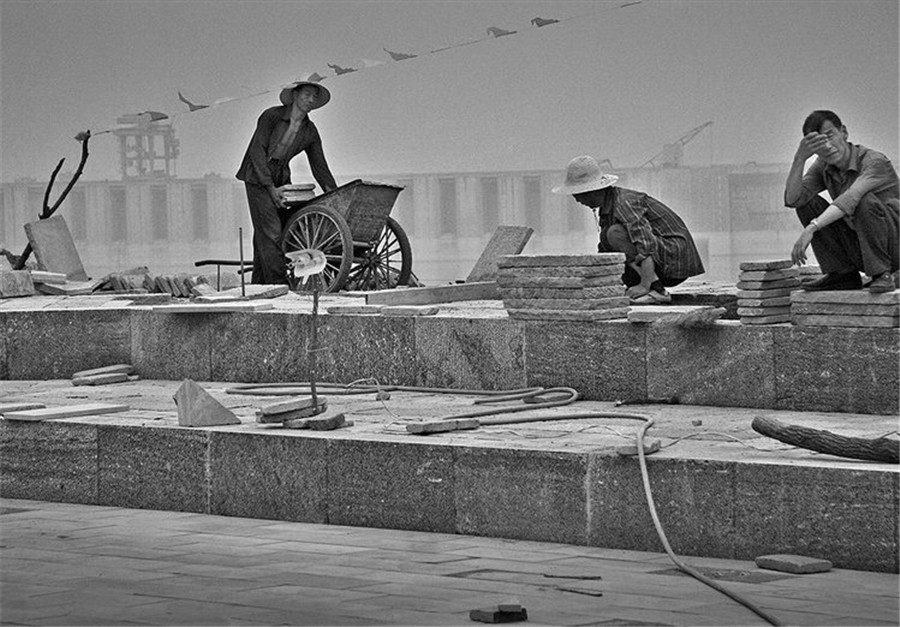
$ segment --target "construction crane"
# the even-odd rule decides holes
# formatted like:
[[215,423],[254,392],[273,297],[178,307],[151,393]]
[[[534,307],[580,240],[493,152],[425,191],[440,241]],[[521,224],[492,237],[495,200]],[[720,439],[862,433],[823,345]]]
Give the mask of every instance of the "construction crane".
[[641,165],[640,168],[647,167],[680,167],[683,153],[683,147],[705,128],[713,124],[713,121],[708,121],[692,129],[671,143],[664,145],[663,150]]

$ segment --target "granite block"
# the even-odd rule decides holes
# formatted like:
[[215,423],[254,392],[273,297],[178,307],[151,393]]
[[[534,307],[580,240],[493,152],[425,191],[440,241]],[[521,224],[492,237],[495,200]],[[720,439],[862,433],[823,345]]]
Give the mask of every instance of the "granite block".
[[[213,316],[210,321],[212,332],[210,336],[212,380],[262,383],[285,381],[309,381],[307,344],[312,316],[274,312],[256,313],[237,313],[229,315]],[[324,317],[318,317],[319,324],[323,323]]]
[[22,422],[2,420],[0,424],[0,496],[7,498],[31,499],[45,501],[96,504],[98,496],[98,442],[96,426],[76,423],[58,422]]
[[819,327],[774,329],[776,408],[806,411],[831,411],[893,415],[900,413],[900,368],[900,331],[895,329],[835,328]]
[[209,478],[207,469],[209,438],[209,432],[184,428],[144,427],[102,425],[98,427],[99,471],[98,504],[124,507],[208,513]]
[[430,318],[417,321],[415,328],[415,342],[418,374],[417,385],[448,388],[498,390],[526,387],[525,374],[524,335],[520,324],[506,320],[465,319],[459,318]]
[[647,400],[646,331],[645,325],[633,325],[625,321],[587,323],[583,322],[523,322],[525,333],[525,365],[528,385],[549,387],[564,386],[575,388],[587,400]]
[[418,319],[413,317],[329,316],[321,318],[318,332],[320,345],[324,348],[319,354],[317,369],[319,373],[317,380],[330,382],[349,383],[359,379],[375,379],[382,385],[416,385],[417,367],[415,355],[415,329]]
[[683,404],[718,405],[744,407],[773,407],[775,403],[774,343],[771,329],[746,327],[737,324],[727,323],[704,328],[683,328],[671,325],[651,325],[647,332],[647,393],[649,398],[667,398],[678,397]]
[[[733,474],[733,463],[702,460],[673,460],[648,457],[648,473],[656,510],[666,536],[674,551],[679,554],[730,558],[734,533],[732,503],[720,495],[730,493]],[[589,545],[594,546],[656,552],[664,550],[651,518],[641,477],[639,462],[636,457],[616,457],[593,455],[590,461],[590,516]]]
[[210,514],[326,524],[328,520],[328,491],[327,478],[328,440],[284,434],[281,430],[271,429],[261,433],[210,431]]
[[455,483],[453,468],[454,458],[453,448],[444,446],[367,441],[330,440],[328,452],[328,522],[332,524],[449,533],[457,532],[454,501]]
[[214,318],[233,316],[237,314],[211,314],[201,313],[177,314],[140,310],[132,311],[132,323],[131,362],[143,378],[177,380],[188,378],[199,381],[212,381],[211,354],[211,331]]
[[838,568],[898,572],[897,474],[882,468],[864,470],[829,467],[812,467],[776,465],[738,464],[736,468],[734,487],[735,527],[734,543],[736,559],[754,559],[759,555],[773,553],[802,555],[831,561]]
[[473,448],[458,450],[455,474],[457,533],[475,535],[584,545],[587,541],[587,496],[586,487],[587,459],[585,455],[543,451]]
[[6,359],[9,378],[26,380],[31,379],[40,380],[69,377],[77,371],[118,363],[129,363],[131,359],[131,329],[128,311],[107,309],[69,309],[65,310],[41,310],[6,312]]

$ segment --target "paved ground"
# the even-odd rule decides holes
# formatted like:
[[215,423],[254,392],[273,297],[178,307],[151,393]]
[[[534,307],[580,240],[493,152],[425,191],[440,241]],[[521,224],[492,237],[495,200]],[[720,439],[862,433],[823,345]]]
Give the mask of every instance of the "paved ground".
[[[2,499],[0,507],[0,625],[471,625],[467,611],[515,598],[527,609],[531,625],[765,625],[763,619],[720,593],[674,570],[666,555],[466,536],[282,522],[192,514]],[[898,575],[842,570],[802,576],[757,569],[752,562],[691,558],[684,561],[701,569],[787,625],[898,625]]]

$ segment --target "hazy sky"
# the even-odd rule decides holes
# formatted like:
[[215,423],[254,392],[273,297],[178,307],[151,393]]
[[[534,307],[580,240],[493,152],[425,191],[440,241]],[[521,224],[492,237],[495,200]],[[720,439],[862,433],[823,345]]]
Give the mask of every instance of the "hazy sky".
[[[181,148],[178,176],[195,177],[210,172],[233,177],[261,110],[276,103],[278,86],[313,71],[326,75],[333,101],[313,114],[335,174],[563,169],[570,158],[584,153],[611,160],[618,168],[640,165],[682,134],[711,119],[714,123],[686,146],[686,164],[788,162],[796,148],[803,118],[813,108],[832,108],[842,116],[853,140],[898,158],[898,0],[649,0],[621,8],[624,2],[432,1],[112,0],[0,0],[0,177],[5,183],[26,175],[45,180],[61,157],[72,171],[80,154],[77,131],[109,129],[120,115],[150,110],[172,113]],[[117,148],[113,134],[93,137],[85,180],[119,178]],[[176,96],[179,89],[192,101],[207,103],[231,96],[243,99],[191,114]],[[387,63],[336,77],[326,63],[359,67],[361,58]],[[518,31],[515,35],[485,39],[489,26]],[[421,56],[392,63],[384,48]],[[537,16],[562,20],[539,29],[529,23]],[[430,54],[434,50],[479,39],[478,43]]]

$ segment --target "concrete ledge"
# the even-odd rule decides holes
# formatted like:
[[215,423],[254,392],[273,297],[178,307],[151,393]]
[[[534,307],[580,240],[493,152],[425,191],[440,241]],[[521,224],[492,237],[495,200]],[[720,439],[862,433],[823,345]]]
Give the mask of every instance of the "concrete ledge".
[[[500,310],[486,317],[452,315],[417,318],[340,315],[319,316],[318,380],[345,382],[373,378],[383,385],[411,385],[480,389],[510,389],[528,385],[575,387],[585,399],[638,401],[676,397],[688,404],[876,414],[900,414],[900,329],[801,328],[788,325],[744,326],[736,321],[721,321],[708,329],[636,324],[621,320],[596,323],[513,322]],[[68,378],[75,371],[117,363],[132,363],[143,378],[274,382],[309,380],[308,345],[311,315],[290,311],[177,315],[136,308],[59,310],[13,310],[0,312],[0,379]]]
[[[637,458],[598,453],[556,451],[416,440],[390,442],[269,430],[248,432],[234,426],[206,430],[72,422],[18,424],[0,420],[0,496],[274,519],[481,535],[657,552],[662,550],[646,505]],[[837,568],[898,572],[898,472],[884,464],[805,465],[676,458],[658,454],[648,458],[651,485],[661,520],[675,552],[684,555],[751,560],[761,554],[794,553],[831,560]]]

